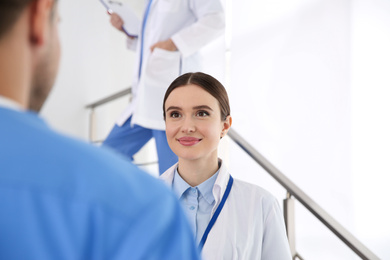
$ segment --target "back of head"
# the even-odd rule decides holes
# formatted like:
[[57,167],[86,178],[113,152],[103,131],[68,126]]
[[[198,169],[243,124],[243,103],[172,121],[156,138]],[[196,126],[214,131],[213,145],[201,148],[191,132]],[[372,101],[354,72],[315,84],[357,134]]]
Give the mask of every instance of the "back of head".
[[60,45],[58,33],[58,24],[59,18],[57,8],[57,0],[0,0],[0,53],[1,57],[0,64],[0,95],[16,102],[23,108],[39,111],[47,97],[54,83],[57,73],[60,56]]
[[2,39],[5,34],[10,30],[17,20],[19,16],[23,10],[32,0],[0,0],[0,39]]

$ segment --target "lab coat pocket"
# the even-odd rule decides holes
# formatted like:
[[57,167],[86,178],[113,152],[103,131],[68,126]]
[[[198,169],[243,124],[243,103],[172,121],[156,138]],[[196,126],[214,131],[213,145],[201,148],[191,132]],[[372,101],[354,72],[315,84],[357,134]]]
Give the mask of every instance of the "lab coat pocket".
[[169,51],[158,48],[155,48],[151,54],[145,69],[145,86],[151,86],[154,90],[163,89],[165,91],[173,80],[180,75],[181,57],[180,52],[176,51]]
[[161,111],[164,97],[166,90],[174,79],[180,74],[180,61],[181,57],[180,52],[172,52],[156,48],[149,56],[145,69],[145,73],[143,79],[143,88],[142,95],[148,96],[141,99],[148,101],[141,104],[139,104],[142,115],[146,118],[153,119],[160,124],[151,125],[153,129],[158,129],[162,130],[166,127],[162,119],[162,115]]

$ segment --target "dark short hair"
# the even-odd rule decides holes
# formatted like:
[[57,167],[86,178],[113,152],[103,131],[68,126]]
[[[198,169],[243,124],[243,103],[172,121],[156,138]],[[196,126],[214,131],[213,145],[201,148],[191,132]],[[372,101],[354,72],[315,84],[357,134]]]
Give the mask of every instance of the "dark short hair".
[[2,38],[5,33],[12,27],[26,6],[34,0],[0,0],[0,38]]
[[[25,9],[27,5],[36,0],[0,0],[0,39],[5,35],[7,31],[11,29],[14,24],[15,24],[23,10]],[[57,0],[53,1],[57,3]]]
[[166,119],[165,108],[165,104],[168,97],[174,89],[184,86],[193,84],[199,86],[213,96],[218,101],[221,112],[221,121],[225,120],[230,114],[230,108],[228,95],[224,87],[218,80],[211,76],[207,74],[200,72],[193,73],[187,73],[180,76],[174,80],[168,88],[165,94],[163,102],[163,112],[164,120]]

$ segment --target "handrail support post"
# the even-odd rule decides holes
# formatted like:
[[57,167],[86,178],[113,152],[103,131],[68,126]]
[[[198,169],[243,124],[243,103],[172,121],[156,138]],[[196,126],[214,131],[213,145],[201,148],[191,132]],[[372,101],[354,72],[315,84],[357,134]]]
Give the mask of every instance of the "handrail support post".
[[95,119],[95,108],[93,107],[91,107],[89,117],[89,141],[92,142],[96,139],[94,139],[95,137],[94,129]]
[[285,223],[286,227],[286,231],[290,248],[293,258],[294,260],[297,256],[300,260],[301,258],[297,253],[296,249],[295,230],[295,201],[290,192],[287,192],[287,195],[283,202],[283,210]]

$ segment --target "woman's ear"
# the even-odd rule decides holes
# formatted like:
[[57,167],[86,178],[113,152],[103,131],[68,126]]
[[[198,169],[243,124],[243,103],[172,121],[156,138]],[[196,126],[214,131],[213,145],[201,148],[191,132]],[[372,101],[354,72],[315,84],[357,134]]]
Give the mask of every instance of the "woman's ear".
[[223,126],[221,134],[221,138],[225,136],[228,132],[232,124],[232,118],[229,114],[229,116],[227,116],[225,120],[223,122]]

